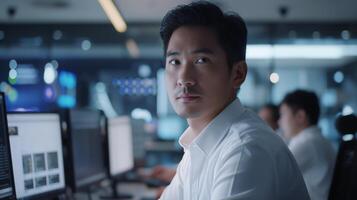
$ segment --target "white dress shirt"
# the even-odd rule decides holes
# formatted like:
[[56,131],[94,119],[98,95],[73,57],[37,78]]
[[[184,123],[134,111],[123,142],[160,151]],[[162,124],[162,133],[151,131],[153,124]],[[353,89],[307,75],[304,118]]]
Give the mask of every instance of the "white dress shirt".
[[331,144],[323,137],[319,128],[315,126],[312,126],[299,133],[294,137],[291,140],[288,146],[295,158],[302,173],[309,193],[312,200],[327,200],[330,186],[332,179],[336,153],[335,152]]
[[273,132],[256,114],[242,107],[238,99],[228,106],[206,126],[199,135],[195,138],[192,133],[190,127],[184,132],[179,141],[185,152],[183,157],[177,168],[177,172],[171,183],[165,190],[160,199],[165,200],[256,200],[307,200],[309,198],[304,181],[296,163],[292,155],[280,137]]

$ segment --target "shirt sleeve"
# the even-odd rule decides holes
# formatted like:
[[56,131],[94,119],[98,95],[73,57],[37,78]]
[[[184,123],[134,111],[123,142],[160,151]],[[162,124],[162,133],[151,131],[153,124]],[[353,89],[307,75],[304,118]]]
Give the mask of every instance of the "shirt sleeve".
[[269,153],[257,145],[251,144],[245,144],[228,151],[222,158],[221,165],[217,167],[214,178],[214,181],[211,199],[224,200],[248,200],[271,199],[277,199],[276,175],[273,162],[270,157]]

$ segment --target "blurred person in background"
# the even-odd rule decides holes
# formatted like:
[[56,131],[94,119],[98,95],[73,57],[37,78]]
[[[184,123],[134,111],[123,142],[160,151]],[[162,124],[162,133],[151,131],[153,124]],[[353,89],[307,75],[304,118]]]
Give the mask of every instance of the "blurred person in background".
[[279,110],[279,106],[276,105],[271,103],[267,103],[269,104],[266,104],[262,107],[261,108],[258,113],[259,117],[263,119],[274,131],[275,132],[283,139],[285,143],[288,143],[288,140],[284,135],[282,131],[279,127],[278,120],[279,122],[280,115]]
[[279,111],[279,107],[273,104],[269,103],[270,104],[266,104],[259,110],[258,114],[271,128],[275,131],[277,131],[279,127],[278,122],[280,116]]
[[312,200],[324,200],[328,199],[328,193],[332,179],[335,160],[335,152],[330,142],[324,138],[317,124],[319,119],[320,113],[319,100],[315,93],[313,92],[302,90],[295,90],[285,96],[281,103],[280,110],[280,117],[279,124],[284,133],[290,140],[288,146],[295,158],[303,175],[309,193]]

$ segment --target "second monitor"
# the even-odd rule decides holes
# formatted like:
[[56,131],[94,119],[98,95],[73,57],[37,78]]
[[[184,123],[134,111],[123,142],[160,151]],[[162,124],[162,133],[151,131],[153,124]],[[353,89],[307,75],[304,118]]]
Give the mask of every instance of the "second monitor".
[[81,190],[85,190],[98,183],[107,177],[107,171],[105,165],[103,140],[104,138],[101,132],[101,113],[99,110],[85,109],[75,109],[73,110],[69,110],[65,112],[64,117],[66,121],[65,132],[65,141],[68,151],[65,155],[69,163],[67,170],[69,184],[74,192]]

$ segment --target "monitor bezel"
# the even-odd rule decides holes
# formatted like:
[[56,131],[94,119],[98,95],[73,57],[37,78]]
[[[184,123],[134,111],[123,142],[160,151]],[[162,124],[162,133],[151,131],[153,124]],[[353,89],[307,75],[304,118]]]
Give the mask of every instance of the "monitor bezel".
[[22,114],[26,115],[33,114],[53,114],[58,115],[59,119],[60,133],[61,138],[62,154],[63,164],[64,178],[64,187],[62,188],[46,192],[25,197],[22,197],[25,199],[32,200],[39,200],[52,198],[57,197],[61,195],[66,193],[67,184],[66,169],[66,161],[64,155],[65,148],[63,144],[63,133],[61,121],[61,117],[60,113],[56,111],[50,112],[36,112],[32,111],[28,112],[24,111],[12,111],[7,113],[8,114]]

